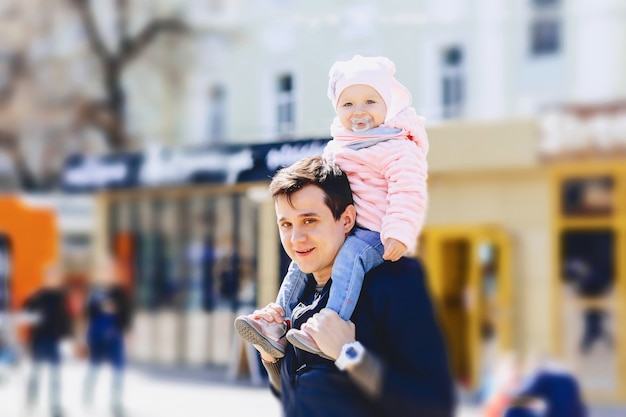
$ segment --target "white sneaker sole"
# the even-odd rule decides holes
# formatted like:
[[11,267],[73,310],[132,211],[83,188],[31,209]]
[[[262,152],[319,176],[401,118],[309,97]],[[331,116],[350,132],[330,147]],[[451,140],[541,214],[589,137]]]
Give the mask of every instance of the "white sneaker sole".
[[261,346],[268,354],[276,358],[283,358],[285,355],[285,347],[273,340],[269,339],[261,333],[252,325],[242,318],[236,318],[234,325],[236,330],[243,339],[249,343]]
[[319,356],[325,359],[329,360],[334,361],[334,359],[330,357],[323,352],[319,349],[304,342],[299,339],[292,333],[288,332],[286,336],[287,340],[295,347],[302,350]]

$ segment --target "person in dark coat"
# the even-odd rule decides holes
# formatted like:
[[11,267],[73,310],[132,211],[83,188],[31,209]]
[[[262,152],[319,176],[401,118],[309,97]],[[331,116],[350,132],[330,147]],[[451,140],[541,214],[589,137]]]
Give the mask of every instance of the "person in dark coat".
[[109,363],[113,369],[112,377],[111,400],[112,411],[115,416],[123,415],[122,393],[123,389],[123,377],[126,361],[124,340],[131,323],[131,308],[130,299],[126,288],[119,282],[115,262],[110,258],[102,258],[98,263],[95,270],[95,280],[86,302],[85,313],[87,322],[86,341],[89,354],[89,367],[84,384],[83,401],[87,407],[91,406],[98,371],[102,363]]
[[539,401],[544,405],[545,411],[539,414],[543,417],[587,417],[588,414],[577,379],[563,366],[552,359],[545,358],[525,379],[515,394],[514,405],[520,406]]
[[291,326],[307,332],[314,338],[324,357],[287,345],[283,359],[276,358],[260,345],[255,345],[267,370],[272,390],[280,399],[285,416],[364,417],[409,416],[450,417],[454,414],[455,402],[454,387],[441,330],[436,322],[432,303],[428,294],[425,275],[420,263],[416,259],[402,258],[395,262],[387,261],[367,273],[360,295],[350,321],[343,321],[335,311],[324,308],[332,284],[331,271],[336,255],[355,224],[356,212],[352,203],[352,194],[346,176],[335,164],[320,157],[310,157],[278,172],[269,187],[274,198],[281,241],[286,252],[309,277],[305,290],[291,317],[285,318],[281,307],[274,302],[252,314],[268,323],[290,320]]
[[28,298],[24,305],[24,310],[32,319],[33,325],[30,331],[30,340],[29,346],[32,359],[32,371],[28,380],[27,391],[27,408],[33,408],[36,403],[39,389],[40,375],[44,364],[49,364],[50,390],[50,404],[51,414],[56,417],[61,415],[61,353],[60,348],[62,340],[71,334],[71,321],[67,295],[65,290],[62,270],[56,263],[46,267],[43,287]]

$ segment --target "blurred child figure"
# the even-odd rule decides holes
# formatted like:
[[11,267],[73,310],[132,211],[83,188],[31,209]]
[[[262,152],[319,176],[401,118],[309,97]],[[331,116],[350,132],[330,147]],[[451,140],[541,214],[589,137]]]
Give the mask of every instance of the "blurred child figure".
[[[418,236],[424,221],[427,203],[427,163],[428,141],[423,120],[410,105],[412,100],[410,93],[394,76],[396,68],[392,61],[384,57],[365,57],[357,55],[350,60],[337,62],[330,68],[328,96],[337,115],[331,126],[332,139],[325,148],[324,156],[334,161],[348,175],[357,213],[357,225],[342,247],[335,260],[332,272],[332,282],[327,307],[335,311],[346,321],[351,317],[358,299],[365,274],[385,260],[396,261],[402,256],[414,253]],[[250,343],[260,345],[276,359],[284,356],[286,323],[267,322],[252,315],[236,318],[235,326],[242,337]],[[285,319],[290,319],[292,310],[305,288],[306,274],[292,262],[280,288],[276,302],[285,310]],[[309,334],[299,329],[289,329],[286,338],[292,345],[309,352],[325,357]],[[303,257],[310,249],[304,242],[300,246]],[[279,224],[280,228],[292,227],[287,224]]]
[[51,416],[58,417],[62,415],[61,402],[61,377],[60,373],[61,357],[60,345],[63,338],[70,336],[71,330],[70,316],[64,283],[63,271],[58,264],[50,264],[45,268],[43,287],[27,299],[24,306],[25,312],[31,315],[33,325],[30,334],[30,351],[32,359],[32,371],[28,380],[27,389],[27,407],[28,411],[35,407],[38,395],[41,372],[44,364],[48,364],[50,382],[49,390]]
[[579,385],[575,377],[560,363],[552,358],[544,357],[536,360],[537,364],[532,366],[531,370],[524,379],[516,392],[511,408],[533,407],[538,402],[543,410],[536,415],[543,417],[587,417],[587,410],[582,397]]
[[88,369],[84,384],[83,401],[86,407],[91,407],[99,368],[103,362],[109,362],[113,369],[112,376],[111,405],[113,413],[116,417],[123,415],[123,404],[122,400],[123,386],[123,377],[126,359],[125,355],[124,336],[130,325],[131,315],[131,307],[129,297],[126,290],[119,281],[115,263],[111,258],[105,257],[98,260],[95,266],[93,283],[87,298],[85,309],[85,314],[87,322],[86,339],[89,361]]
[[493,370],[491,375],[485,377],[486,381],[483,394],[484,402],[482,408],[482,413],[483,417],[501,417],[511,404],[521,381],[523,376],[522,362],[518,355],[512,352],[509,352],[502,355],[498,360]]

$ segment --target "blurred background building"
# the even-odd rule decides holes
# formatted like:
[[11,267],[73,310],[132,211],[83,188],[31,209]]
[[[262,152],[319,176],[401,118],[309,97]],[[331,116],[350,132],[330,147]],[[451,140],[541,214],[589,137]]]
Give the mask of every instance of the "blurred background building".
[[238,355],[231,324],[236,313],[273,300],[287,263],[276,234],[273,203],[264,189],[276,168],[323,149],[334,113],[326,96],[328,68],[338,59],[348,59],[355,54],[387,56],[397,64],[397,76],[413,94],[413,106],[426,117],[430,141],[430,207],[419,253],[428,268],[430,284],[449,344],[452,364],[460,386],[477,392],[500,353],[550,352],[562,358],[577,372],[590,399],[626,401],[626,291],[626,229],[626,4],[620,0],[425,0],[288,2],[283,0],[160,0],[156,1],[0,0],[0,175],[2,189],[58,214],[60,255],[78,274],[88,278],[90,253],[115,252],[125,279],[133,287],[136,309],[132,354],[135,362],[177,366],[229,366]]

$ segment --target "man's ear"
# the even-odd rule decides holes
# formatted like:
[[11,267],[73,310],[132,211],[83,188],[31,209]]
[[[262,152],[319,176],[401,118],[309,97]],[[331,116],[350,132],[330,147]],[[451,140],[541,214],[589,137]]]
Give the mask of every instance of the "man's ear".
[[340,219],[343,223],[342,224],[344,228],[346,234],[350,233],[354,226],[356,222],[356,210],[354,205],[348,205],[342,214]]

